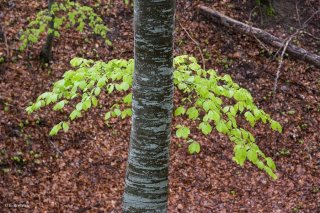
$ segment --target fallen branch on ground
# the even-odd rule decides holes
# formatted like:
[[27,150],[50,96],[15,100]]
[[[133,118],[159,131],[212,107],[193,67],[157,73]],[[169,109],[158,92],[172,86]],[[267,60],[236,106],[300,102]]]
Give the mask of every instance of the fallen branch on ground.
[[[266,43],[274,47],[281,48],[286,44],[286,41],[276,37],[265,31],[261,29],[253,27],[224,15],[213,9],[203,6],[199,6],[201,12],[210,18],[215,22],[231,28],[251,36],[254,36]],[[304,49],[288,43],[286,50],[288,54],[297,58],[305,61],[320,68],[320,56],[315,54],[311,53]]]

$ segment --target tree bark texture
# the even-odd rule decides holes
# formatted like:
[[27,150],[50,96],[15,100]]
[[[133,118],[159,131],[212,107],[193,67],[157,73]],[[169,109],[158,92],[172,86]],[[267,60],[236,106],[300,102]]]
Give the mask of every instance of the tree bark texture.
[[[51,59],[52,61],[52,49],[54,37],[54,16],[55,15],[51,14],[51,19],[48,25],[49,29],[52,29],[52,32],[50,33],[48,33],[45,44],[41,50],[40,54],[40,58],[43,62],[48,63]],[[51,12],[51,8],[54,2],[54,0],[49,0],[48,3],[48,10],[50,14]]]
[[129,152],[125,182],[125,190],[123,200],[123,212],[167,212],[168,186],[168,173],[169,155],[170,129],[172,117],[173,99],[173,42],[174,24],[175,0],[135,0],[134,7],[135,47],[135,52],[134,54],[135,62],[133,82],[133,102],[132,106],[133,112]]
[[[215,23],[221,24],[234,30],[251,36],[253,35],[264,42],[272,46],[277,48],[281,48],[285,45],[286,41],[280,39],[261,29],[250,26],[242,22],[233,19],[220,13],[217,11],[204,6],[199,6],[201,12],[205,15],[212,19]],[[320,68],[320,56],[309,52],[304,49],[291,44],[288,44],[286,51],[289,55],[305,61]]]

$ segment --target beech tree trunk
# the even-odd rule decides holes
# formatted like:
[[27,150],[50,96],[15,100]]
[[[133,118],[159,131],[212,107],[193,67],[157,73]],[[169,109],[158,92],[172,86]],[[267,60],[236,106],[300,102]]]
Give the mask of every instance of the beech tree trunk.
[[134,5],[135,49],[135,61],[133,91],[133,102],[132,106],[133,112],[129,153],[125,181],[125,190],[123,200],[123,212],[167,212],[168,186],[168,172],[169,156],[170,128],[172,119],[173,97],[173,43],[175,0],[135,0]]
[[[52,18],[50,22],[48,27],[53,31],[50,33],[48,33],[44,47],[41,49],[40,56],[41,61],[42,61],[45,63],[51,62],[49,61],[52,60],[52,49],[54,37],[54,16],[55,15],[51,14],[51,18]],[[54,2],[54,0],[49,0],[48,3],[48,10],[50,14],[51,12],[51,8]]]

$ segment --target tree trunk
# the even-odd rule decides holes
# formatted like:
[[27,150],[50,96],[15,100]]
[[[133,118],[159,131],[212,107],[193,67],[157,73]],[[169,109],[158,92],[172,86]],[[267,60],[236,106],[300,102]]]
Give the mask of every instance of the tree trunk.
[[173,99],[173,41],[175,0],[135,0],[134,5],[135,47],[135,63],[133,89],[133,102],[132,107],[133,111],[130,144],[126,175],[125,180],[125,189],[123,201],[123,212],[167,212],[168,186],[168,173],[169,155],[170,129],[172,117]]
[[[54,37],[54,14],[51,14],[51,19],[48,25],[49,29],[53,30],[52,31],[48,33],[45,45],[44,46],[41,50],[40,55],[40,59],[45,63],[49,63],[52,58],[52,49]],[[54,0],[49,0],[48,3],[48,9],[49,13],[51,13],[51,9],[52,5],[54,2]]]

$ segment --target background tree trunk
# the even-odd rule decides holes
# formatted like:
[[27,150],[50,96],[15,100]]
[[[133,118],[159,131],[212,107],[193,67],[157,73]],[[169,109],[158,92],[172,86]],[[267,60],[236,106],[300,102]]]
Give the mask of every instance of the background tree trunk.
[[168,174],[170,131],[173,103],[173,40],[174,22],[175,0],[163,0],[159,1],[149,0],[135,0],[134,5],[135,45],[135,64],[133,90],[133,107],[132,126],[129,153],[125,183],[125,189],[123,201],[123,212],[167,212],[168,185]]
[[[52,49],[54,37],[54,16],[55,15],[51,14],[52,19],[51,20],[49,23],[49,29],[53,30],[52,31],[51,33],[48,33],[47,37],[46,42],[40,53],[40,58],[44,63],[48,63],[51,59],[52,61]],[[54,0],[49,0],[48,3],[48,9],[49,13],[51,13],[51,9],[52,5],[54,2]]]

